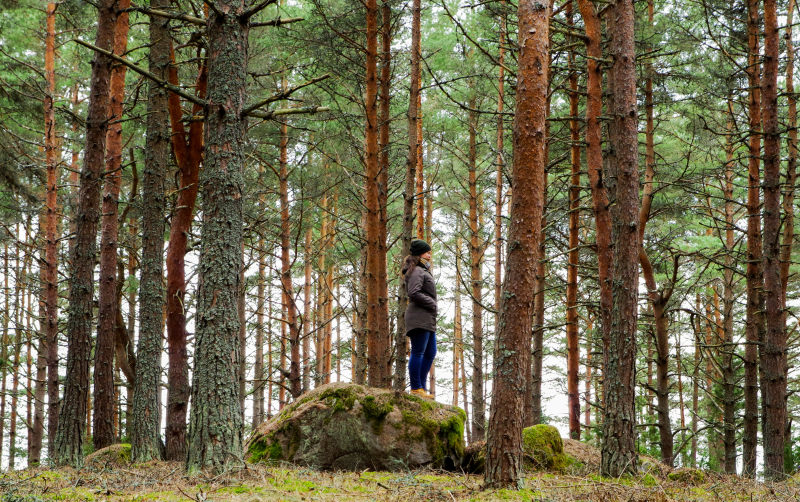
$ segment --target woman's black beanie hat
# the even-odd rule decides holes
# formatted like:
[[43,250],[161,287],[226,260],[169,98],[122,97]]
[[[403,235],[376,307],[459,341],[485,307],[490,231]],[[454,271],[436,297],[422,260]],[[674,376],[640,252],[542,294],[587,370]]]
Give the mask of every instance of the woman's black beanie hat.
[[419,256],[431,250],[431,246],[423,240],[419,239],[413,239],[410,245],[410,254],[413,256]]

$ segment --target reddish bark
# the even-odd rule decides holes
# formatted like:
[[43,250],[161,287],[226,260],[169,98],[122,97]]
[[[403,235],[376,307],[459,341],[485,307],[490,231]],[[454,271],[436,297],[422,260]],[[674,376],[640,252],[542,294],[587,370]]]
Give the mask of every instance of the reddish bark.
[[40,461],[44,423],[42,410],[44,394],[43,380],[45,376],[41,369],[43,362],[47,373],[48,425],[48,449],[52,452],[52,438],[57,427],[58,409],[58,354],[57,350],[58,324],[58,279],[57,275],[58,203],[57,199],[58,179],[58,141],[55,126],[55,111],[54,107],[55,87],[55,23],[56,3],[47,3],[45,69],[47,83],[47,91],[44,102],[45,134],[45,155],[47,171],[44,217],[39,234],[44,236],[44,262],[40,268],[40,273],[43,285],[40,305],[41,317],[40,326],[45,330],[40,341],[37,365],[36,410],[31,438],[30,461],[31,465],[37,465]]
[[[380,94],[379,168],[377,180],[378,184],[378,206],[379,210],[378,225],[378,240],[379,265],[385,272],[387,264],[386,255],[387,227],[388,217],[387,213],[389,173],[390,165],[389,153],[390,143],[390,96],[391,74],[391,7],[388,0],[384,0],[381,5],[382,26],[381,31],[381,55]],[[326,274],[326,291],[328,300],[326,304],[326,339],[328,343],[328,354],[327,363],[330,375],[330,356],[332,300],[333,285],[332,281],[332,268],[330,264]],[[381,295],[386,296],[384,311],[380,313],[383,324],[381,329],[385,329],[386,349],[387,353],[391,352],[392,344],[389,328],[388,297],[388,287],[386,274],[382,272],[383,280]],[[388,356],[386,374],[386,387],[391,386],[392,370],[392,358]],[[405,367],[406,361],[405,354],[396,353],[395,358],[396,364]],[[331,235],[326,244],[326,248],[330,247],[334,234],[331,228]]]
[[764,417],[763,430],[765,457],[765,474],[766,478],[779,479],[784,477],[784,451],[786,430],[787,408],[786,402],[787,378],[786,334],[784,327],[783,303],[780,270],[780,155],[777,101],[778,54],[779,48],[776,0],[764,0],[765,49],[764,54],[764,72],[762,84],[762,103],[764,142],[764,197],[763,264],[766,330],[764,342],[761,346],[760,358],[764,379],[762,400]]
[[[115,408],[114,389],[114,347],[117,299],[117,278],[118,202],[122,178],[121,174],[122,156],[122,119],[127,68],[123,65],[115,65],[112,70],[110,81],[109,125],[106,137],[106,175],[103,189],[98,297],[98,321],[94,367],[94,387],[93,446],[97,450],[110,445],[115,441],[113,414]],[[127,9],[130,5],[130,0],[119,0],[119,7],[121,11],[116,23],[114,39],[114,54],[121,56],[127,51],[129,22]]]
[[[420,83],[420,0],[413,0],[411,10],[412,15],[409,102],[407,115],[408,123],[407,131],[408,137],[408,147],[403,198],[402,250],[400,255],[405,256],[409,253],[410,245],[413,235],[415,188],[415,181],[417,166],[417,152],[420,139],[417,133],[418,111],[418,99]],[[400,364],[401,358],[406,361],[407,341],[404,317],[408,302],[405,283],[400,281],[398,296],[398,305],[397,328],[395,343],[396,360],[394,384],[396,390],[405,390],[405,363]]]
[[545,148],[546,102],[548,91],[549,55],[549,6],[537,0],[521,0],[518,5],[520,44],[516,110],[514,128],[514,146],[513,189],[509,237],[509,247],[494,365],[494,387],[487,441],[485,484],[490,487],[519,486],[522,473],[522,434],[525,398],[528,383],[525,368],[530,366],[530,337],[533,308],[536,260],[540,258],[538,248],[542,234],[543,191],[542,181],[546,163]]
[[[86,124],[86,144],[76,214],[76,235],[71,252],[69,311],[67,324],[68,346],[66,382],[58,423],[52,460],[57,465],[81,466],[89,381],[89,365],[94,283],[93,272],[96,260],[96,242],[97,228],[100,216],[100,183],[105,165],[104,160],[109,100],[109,88],[112,59],[97,52],[92,68],[92,72],[88,114]],[[119,11],[117,0],[105,0],[98,6],[98,24],[96,46],[107,51],[113,50],[114,30]]]
[[[580,405],[578,387],[579,350],[577,297],[578,291],[579,229],[580,209],[580,142],[578,116],[578,79],[574,63],[575,57],[574,50],[570,50],[568,55],[569,89],[568,95],[571,120],[569,124],[571,145],[570,149],[571,173],[569,194],[568,255],[566,294],[566,334],[567,356],[567,388],[569,419],[569,432],[571,439],[580,440]],[[572,2],[568,2],[566,8],[567,23],[570,28],[574,25],[573,18]]]
[[388,295],[386,271],[386,236],[381,234],[380,215],[381,211],[378,132],[377,97],[378,93],[377,72],[377,19],[378,15],[377,0],[366,0],[366,83],[365,106],[366,113],[365,140],[365,150],[366,250],[366,269],[368,280],[366,289],[367,321],[366,325],[368,344],[368,382],[371,387],[391,387],[391,377],[390,338],[388,331]]
[[[798,152],[797,123],[797,106],[793,81],[794,53],[792,38],[792,26],[794,9],[796,4],[795,0],[789,0],[787,11],[787,20],[785,37],[787,58],[786,67],[786,85],[788,130],[787,141],[788,156],[786,170],[786,183],[783,195],[782,206],[784,215],[783,228],[783,234],[780,253],[781,286],[783,302],[784,316],[786,316],[786,291],[788,283],[789,271],[794,233],[794,188],[797,176],[796,169]],[[785,318],[782,324],[786,324]]]
[[603,160],[600,118],[602,114],[602,72],[600,64],[602,57],[600,21],[594,6],[590,0],[578,0],[578,4],[585,27],[587,58],[586,149],[587,169],[592,200],[592,206],[596,224],[596,242],[598,261],[598,279],[600,290],[600,324],[604,348],[607,347],[610,327],[610,315],[612,304],[611,276],[610,271],[612,259],[611,236],[611,225],[608,196],[603,175]]
[[750,136],[749,145],[747,214],[747,260],[746,281],[747,297],[744,364],[745,379],[744,388],[743,459],[743,475],[751,477],[755,476],[758,423],[758,370],[757,351],[758,343],[762,340],[764,331],[763,298],[762,250],[760,220],[760,175],[759,170],[761,133],[761,109],[759,46],[759,1],[749,0],[747,28],[748,36],[748,63],[747,67],[749,95],[748,108]]
[[[168,99],[169,111],[172,134],[171,138],[173,152],[179,172],[179,189],[171,222],[169,240],[166,256],[166,322],[169,364],[166,421],[166,460],[184,460],[186,456],[186,419],[190,392],[188,374],[188,354],[186,344],[186,316],[184,307],[185,287],[185,256],[199,187],[198,182],[203,149],[203,121],[192,121],[189,126],[188,135],[183,123],[180,96],[169,92]],[[207,83],[207,67],[201,64],[195,87],[198,97],[205,98]],[[178,85],[178,74],[174,52],[171,45],[171,64],[167,73],[170,83]],[[202,107],[195,104],[191,113],[195,115],[202,111]]]

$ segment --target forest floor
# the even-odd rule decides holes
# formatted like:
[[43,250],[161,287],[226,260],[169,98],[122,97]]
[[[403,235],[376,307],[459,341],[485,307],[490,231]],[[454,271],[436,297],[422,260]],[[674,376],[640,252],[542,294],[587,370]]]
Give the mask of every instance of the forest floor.
[[219,476],[187,476],[180,462],[154,462],[125,466],[109,462],[104,465],[90,465],[80,470],[64,469],[56,470],[36,469],[0,474],[0,502],[34,502],[56,500],[79,501],[273,501],[467,501],[520,500],[536,502],[575,501],[634,501],[800,501],[800,481],[790,480],[782,483],[766,484],[740,478],[706,473],[688,481],[657,477],[650,474],[610,479],[588,472],[570,474],[532,473],[525,479],[523,490],[482,490],[482,476],[428,470],[403,472],[324,472],[288,465],[248,465],[242,469]]

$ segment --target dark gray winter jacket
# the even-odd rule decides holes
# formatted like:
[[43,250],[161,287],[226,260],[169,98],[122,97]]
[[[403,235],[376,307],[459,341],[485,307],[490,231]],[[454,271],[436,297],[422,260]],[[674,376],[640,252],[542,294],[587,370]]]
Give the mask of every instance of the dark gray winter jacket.
[[425,264],[420,263],[405,275],[407,292],[409,303],[405,314],[406,332],[407,336],[412,330],[419,329],[436,332],[437,307],[437,295],[433,276]]

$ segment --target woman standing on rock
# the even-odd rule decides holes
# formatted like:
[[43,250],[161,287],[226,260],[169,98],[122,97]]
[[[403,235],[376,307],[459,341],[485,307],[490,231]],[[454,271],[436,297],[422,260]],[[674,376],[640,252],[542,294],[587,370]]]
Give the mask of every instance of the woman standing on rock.
[[426,386],[428,375],[437,351],[435,334],[437,313],[437,299],[435,283],[430,270],[431,256],[431,246],[423,240],[417,239],[411,241],[410,250],[410,255],[405,257],[402,269],[402,274],[405,281],[407,294],[409,301],[405,314],[406,335],[411,339],[411,352],[408,365],[411,389],[411,393],[427,398],[434,398],[432,394],[427,393]]

